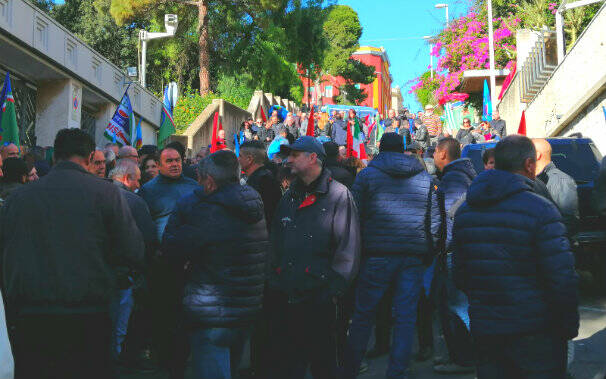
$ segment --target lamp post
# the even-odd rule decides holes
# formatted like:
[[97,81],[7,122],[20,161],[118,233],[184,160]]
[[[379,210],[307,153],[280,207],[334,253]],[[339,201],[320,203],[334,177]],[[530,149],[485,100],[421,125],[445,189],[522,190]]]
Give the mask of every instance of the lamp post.
[[433,43],[434,37],[430,36],[424,36],[423,39],[424,39],[429,43],[430,61],[430,77],[433,81],[434,75],[433,58],[432,54],[433,48]]
[[488,35],[489,43],[490,77],[490,81],[491,89],[490,87],[492,108],[493,114],[496,109],[497,102],[494,97],[496,94],[496,88],[495,65],[494,46],[493,23],[492,0],[487,0],[488,14]]
[[140,82],[142,87],[146,87],[146,60],[147,42],[154,39],[172,37],[175,35],[178,24],[178,16],[173,14],[165,14],[165,24],[166,32],[149,32],[145,30],[140,30],[139,35],[139,39],[141,43],[141,70],[140,68],[141,75]]
[[442,3],[438,4],[436,4],[435,7],[436,9],[445,8],[446,18],[446,28],[450,27],[449,26],[449,8],[448,4]]

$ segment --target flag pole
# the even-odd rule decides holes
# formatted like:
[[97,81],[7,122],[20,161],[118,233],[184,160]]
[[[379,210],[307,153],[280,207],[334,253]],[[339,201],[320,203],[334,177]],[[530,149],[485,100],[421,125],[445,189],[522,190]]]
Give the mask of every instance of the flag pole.
[[490,93],[491,99],[492,113],[494,113],[496,109],[496,101],[492,100],[495,96],[496,90],[495,63],[494,46],[493,20],[492,0],[487,0],[488,14],[488,35],[489,49],[490,71]]

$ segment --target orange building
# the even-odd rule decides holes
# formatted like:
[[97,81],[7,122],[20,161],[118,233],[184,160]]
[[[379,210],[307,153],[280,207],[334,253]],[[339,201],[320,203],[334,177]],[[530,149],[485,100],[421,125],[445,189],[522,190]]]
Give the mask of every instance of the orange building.
[[[356,85],[360,88],[367,94],[367,98],[359,105],[366,106],[378,109],[381,114],[386,115],[391,106],[391,90],[392,78],[389,71],[390,64],[385,49],[376,47],[366,46],[362,46],[350,57],[367,65],[375,67],[375,72],[376,76],[374,82],[368,85],[362,84]],[[319,105],[336,104],[334,100],[339,94],[339,87],[346,83],[342,77],[336,77],[329,75],[324,75],[318,84],[311,83],[311,89],[308,88],[307,78],[301,77],[304,88],[304,95],[301,103],[307,103],[308,99],[308,91],[310,91],[311,104]]]

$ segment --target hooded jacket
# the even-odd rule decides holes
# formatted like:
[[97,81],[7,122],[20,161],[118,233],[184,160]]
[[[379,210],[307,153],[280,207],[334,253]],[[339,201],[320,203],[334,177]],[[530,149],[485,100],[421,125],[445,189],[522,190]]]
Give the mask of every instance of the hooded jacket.
[[441,174],[440,181],[438,188],[438,196],[440,200],[440,206],[444,216],[446,229],[445,242],[445,247],[446,251],[450,251],[450,246],[452,235],[453,218],[447,216],[454,204],[466,193],[476,174],[472,161],[468,158],[461,158],[451,162],[445,166]]
[[438,235],[440,216],[435,189],[430,176],[417,158],[402,153],[390,152],[381,152],[357,176],[352,189],[353,195],[359,210],[362,235],[363,254],[367,256],[396,255],[412,255],[427,259],[433,252],[435,239]]
[[162,245],[162,250],[166,258],[176,263],[190,262],[183,297],[183,303],[186,319],[190,324],[203,328],[218,327],[243,326],[250,324],[260,311],[261,307],[267,261],[268,245],[268,238],[262,201],[259,194],[251,187],[246,185],[230,184],[210,194],[206,194],[203,188],[199,188],[179,201],[166,227]]
[[467,293],[470,303],[471,332],[475,335],[499,335],[549,333],[568,339],[577,336],[579,324],[577,288],[578,279],[574,269],[574,259],[560,214],[551,202],[533,192],[533,181],[520,175],[500,170],[487,170],[478,175],[467,192],[467,199],[456,213],[453,230],[454,256],[454,280],[458,287]]
[[347,121],[340,119],[336,119],[333,123],[331,133],[331,138],[333,142],[340,146],[345,146],[347,143]]

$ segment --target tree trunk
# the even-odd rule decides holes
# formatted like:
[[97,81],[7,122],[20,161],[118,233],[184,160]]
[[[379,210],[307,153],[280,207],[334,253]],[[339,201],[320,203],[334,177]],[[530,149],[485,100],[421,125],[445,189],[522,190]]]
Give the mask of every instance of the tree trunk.
[[200,87],[200,93],[202,97],[210,92],[210,76],[209,72],[210,64],[208,44],[209,40],[208,23],[208,0],[200,0],[198,4],[198,21],[199,45]]

